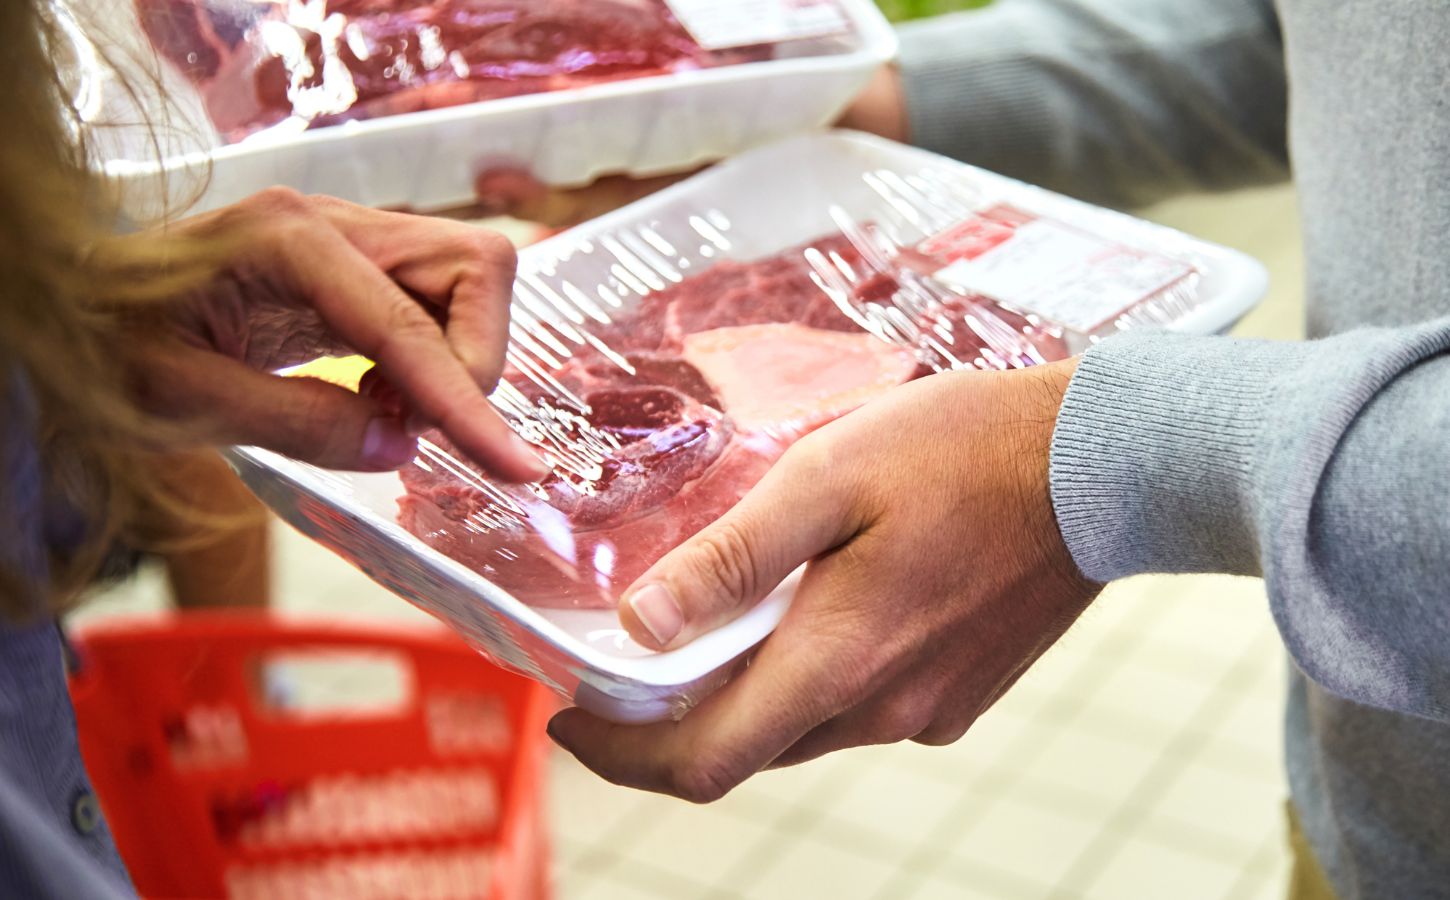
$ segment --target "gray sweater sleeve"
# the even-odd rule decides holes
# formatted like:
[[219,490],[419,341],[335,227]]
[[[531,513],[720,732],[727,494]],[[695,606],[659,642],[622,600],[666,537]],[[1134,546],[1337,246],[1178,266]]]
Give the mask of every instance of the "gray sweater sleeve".
[[1279,629],[1300,669],[1326,688],[1355,702],[1450,722],[1450,462],[1450,318],[1395,330],[1364,330],[1310,343],[1276,343],[1137,331],[1105,341],[1085,356],[1066,398],[1054,440],[1052,466],[1053,501],[1065,539],[1083,572],[1099,582],[1146,572],[1221,572],[1264,576]]
[[1287,90],[1282,46],[1272,5],[1266,0],[999,0],[985,10],[927,20],[901,28],[903,89],[914,144],[1091,201],[1119,206],[1138,205],[1185,190],[1211,190],[1283,180],[1288,176],[1285,127]]

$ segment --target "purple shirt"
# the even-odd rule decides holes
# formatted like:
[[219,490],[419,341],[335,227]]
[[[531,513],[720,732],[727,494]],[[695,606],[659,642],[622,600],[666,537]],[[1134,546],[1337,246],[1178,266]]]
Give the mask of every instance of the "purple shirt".
[[[136,896],[97,803],[80,754],[74,713],[68,693],[60,632],[52,618],[44,617],[29,625],[0,620],[0,896],[34,898],[111,898]],[[30,580],[38,596],[19,599],[40,609],[51,548],[73,541],[83,528],[76,516],[48,500],[42,466],[33,438],[36,412],[23,378],[12,378],[8,387],[0,385],[0,411],[8,425],[0,435],[0,561],[5,569]]]

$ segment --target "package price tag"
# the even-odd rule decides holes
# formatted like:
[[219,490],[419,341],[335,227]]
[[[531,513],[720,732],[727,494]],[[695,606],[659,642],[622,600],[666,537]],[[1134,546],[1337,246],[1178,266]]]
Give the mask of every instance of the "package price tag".
[[934,276],[963,292],[983,295],[1022,312],[1033,313],[1084,333],[1093,333],[1113,318],[1192,274],[1193,268],[1184,262],[1103,239],[1051,219],[1038,218],[1009,207],[997,207],[924,241],[917,249],[942,265]]
[[850,22],[835,0],[665,0],[673,13],[702,47],[711,51],[746,46],[777,43],[835,35],[849,31]]

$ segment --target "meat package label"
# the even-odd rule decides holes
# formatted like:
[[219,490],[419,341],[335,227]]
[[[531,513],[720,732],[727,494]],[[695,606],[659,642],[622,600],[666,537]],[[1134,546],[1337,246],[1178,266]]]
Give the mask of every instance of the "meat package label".
[[670,9],[701,46],[709,51],[829,36],[849,31],[850,22],[834,0],[666,0]]
[[919,244],[917,250],[944,265],[934,276],[961,291],[983,295],[1021,312],[1033,314],[1084,333],[1092,333],[1128,309],[1193,274],[1192,266],[1178,260],[1123,245],[1051,219],[1041,218],[1009,206],[996,206]]

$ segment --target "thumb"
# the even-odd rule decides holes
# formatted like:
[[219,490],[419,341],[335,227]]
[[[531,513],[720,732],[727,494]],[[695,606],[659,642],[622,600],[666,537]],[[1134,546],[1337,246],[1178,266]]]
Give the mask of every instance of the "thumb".
[[231,426],[237,435],[230,442],[258,446],[328,469],[357,472],[386,472],[402,468],[418,455],[418,439],[402,419],[378,407],[374,402],[337,386],[313,378],[287,378],[252,372],[255,392],[270,412],[267,416],[235,418]]
[[305,462],[336,470],[378,472],[399,469],[417,455],[417,441],[397,416],[373,400],[318,379],[283,377],[260,372],[238,361],[211,352],[177,349],[172,354],[170,386],[151,394],[172,416],[198,421],[209,439],[217,443],[259,446]]
[[657,650],[675,649],[737,618],[769,594],[798,567],[846,542],[855,532],[857,516],[843,480],[805,454],[787,453],[755,488],[730,511],[651,567],[626,593],[618,608],[622,625],[636,642]]

